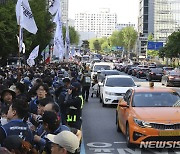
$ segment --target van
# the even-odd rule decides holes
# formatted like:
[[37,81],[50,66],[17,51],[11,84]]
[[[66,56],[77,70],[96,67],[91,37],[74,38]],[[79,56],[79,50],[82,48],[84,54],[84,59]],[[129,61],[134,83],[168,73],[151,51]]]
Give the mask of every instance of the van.
[[110,70],[114,69],[114,64],[110,62],[99,62],[97,63],[95,62],[92,68],[91,73],[91,77],[92,81],[95,75],[96,75],[98,71],[105,70]]

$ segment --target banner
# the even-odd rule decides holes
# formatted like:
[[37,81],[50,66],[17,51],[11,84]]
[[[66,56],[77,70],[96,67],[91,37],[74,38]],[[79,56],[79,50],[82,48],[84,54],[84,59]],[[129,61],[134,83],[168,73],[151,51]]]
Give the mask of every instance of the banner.
[[35,66],[35,62],[34,59],[27,59],[27,63],[31,68],[34,64]]
[[60,7],[60,0],[49,0],[49,11],[53,16],[55,14]]
[[38,30],[33,16],[31,9],[29,5],[29,4],[28,0],[18,0],[16,6],[16,16],[18,25],[19,25],[23,28],[30,32],[31,33],[36,34],[37,30]]
[[54,36],[54,48],[53,55],[59,58],[60,59],[62,59],[64,55],[64,49],[63,38],[62,29],[61,14],[60,10],[58,8],[58,10],[54,19],[54,23],[55,22],[57,26],[56,27],[55,35]]

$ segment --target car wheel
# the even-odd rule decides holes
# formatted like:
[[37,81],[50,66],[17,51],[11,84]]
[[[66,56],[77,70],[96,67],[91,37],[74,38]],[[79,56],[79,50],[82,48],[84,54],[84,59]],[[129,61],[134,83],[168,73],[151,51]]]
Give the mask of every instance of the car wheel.
[[106,107],[106,104],[104,104],[104,101],[102,97],[102,107]]
[[102,103],[102,99],[100,95],[100,103]]
[[116,111],[116,128],[117,132],[121,132],[120,126],[119,125],[119,121],[118,123],[119,119],[118,121],[118,115]]
[[165,86],[168,87],[169,86],[168,81],[166,79]]
[[133,145],[130,141],[130,135],[129,124],[127,122],[126,127],[126,143],[128,148],[132,148],[133,146]]

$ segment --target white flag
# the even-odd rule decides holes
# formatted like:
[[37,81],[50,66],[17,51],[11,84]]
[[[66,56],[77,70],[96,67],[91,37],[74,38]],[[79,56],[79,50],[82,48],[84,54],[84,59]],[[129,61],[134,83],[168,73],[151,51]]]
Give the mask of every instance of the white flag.
[[68,21],[66,24],[66,32],[65,45],[65,58],[68,59],[69,59],[69,55],[70,45],[69,30]]
[[56,55],[54,56],[59,57],[59,59],[62,59],[64,54],[64,49],[63,38],[62,29],[61,14],[59,10],[58,10],[55,17],[54,22],[56,22],[56,26],[57,24],[54,38],[54,48],[53,55]]
[[34,64],[35,66],[35,62],[34,59],[29,59],[28,57],[27,62],[27,63],[31,68]]
[[30,32],[31,33],[36,34],[37,30],[37,28],[32,12],[30,7],[29,4],[28,0],[18,0],[16,6],[16,16],[18,25],[19,25],[23,28]]
[[60,0],[49,0],[49,11],[53,16],[55,14],[60,7]]
[[20,47],[20,52],[23,51],[21,52],[25,53],[25,45],[23,41],[23,29],[21,27],[20,33],[20,40],[18,35],[16,35],[17,37],[18,44]]
[[39,46],[40,45],[36,46],[30,54],[28,59],[33,59],[34,60],[38,55],[39,50]]

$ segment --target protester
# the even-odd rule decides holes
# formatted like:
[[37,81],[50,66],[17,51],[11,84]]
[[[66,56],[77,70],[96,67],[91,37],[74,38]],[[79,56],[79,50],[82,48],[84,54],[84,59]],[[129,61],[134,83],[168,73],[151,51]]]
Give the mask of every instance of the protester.
[[51,154],[75,154],[77,149],[79,148],[79,140],[76,135],[75,136],[72,132],[66,131],[62,131],[62,132],[56,135],[50,134],[47,135],[47,137],[52,143]]

